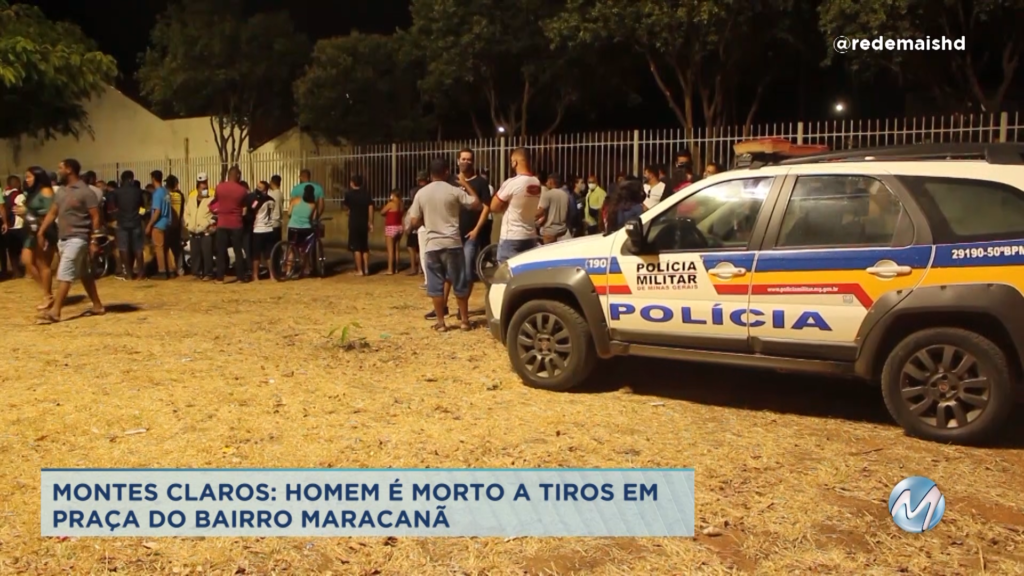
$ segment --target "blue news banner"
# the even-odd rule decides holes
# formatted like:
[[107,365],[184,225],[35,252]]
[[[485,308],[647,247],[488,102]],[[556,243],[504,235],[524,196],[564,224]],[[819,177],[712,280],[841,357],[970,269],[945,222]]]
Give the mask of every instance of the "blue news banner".
[[694,536],[694,473],[692,469],[176,469],[43,469],[41,473],[41,536],[108,537],[237,536],[413,536],[421,537],[606,536]]

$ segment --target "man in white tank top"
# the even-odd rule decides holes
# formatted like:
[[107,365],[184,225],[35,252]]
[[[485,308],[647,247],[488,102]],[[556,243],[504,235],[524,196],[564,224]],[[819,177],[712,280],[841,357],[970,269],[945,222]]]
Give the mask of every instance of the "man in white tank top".
[[511,166],[514,176],[503,183],[492,199],[491,204],[491,212],[504,213],[502,220],[497,253],[497,263],[503,263],[513,257],[537,246],[536,218],[542,190],[540,181],[531,173],[529,151],[525,148],[517,148],[511,155]]

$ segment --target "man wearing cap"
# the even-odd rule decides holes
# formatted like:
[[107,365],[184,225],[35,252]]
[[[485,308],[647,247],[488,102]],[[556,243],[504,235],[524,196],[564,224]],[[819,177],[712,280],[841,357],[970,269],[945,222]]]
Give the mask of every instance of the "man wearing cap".
[[121,274],[127,279],[134,279],[142,280],[145,276],[144,243],[141,214],[144,204],[143,191],[139,186],[132,171],[124,171],[121,175],[121,185],[112,193],[112,199],[116,209],[115,216],[117,225],[116,240],[122,268]]
[[204,190],[208,191],[210,199],[214,197],[214,190],[209,188],[208,175],[204,172],[200,172],[196,178],[196,186],[189,192],[188,197],[189,201],[201,196],[202,191]]
[[191,259],[190,268],[194,279],[203,280],[212,280],[214,276],[213,258],[215,219],[210,208],[211,194],[205,173],[200,173],[197,177],[196,189],[191,192],[185,204],[184,215],[184,225],[189,238],[189,251]]

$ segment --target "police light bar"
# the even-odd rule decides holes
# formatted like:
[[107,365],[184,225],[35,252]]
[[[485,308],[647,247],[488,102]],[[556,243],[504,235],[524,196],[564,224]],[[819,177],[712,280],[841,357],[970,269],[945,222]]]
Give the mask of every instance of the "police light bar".
[[766,138],[762,139],[755,139],[738,142],[733,147],[737,156],[735,164],[737,168],[754,168],[773,163],[789,158],[825,153],[830,150],[828,146],[822,145],[797,145],[783,138]]

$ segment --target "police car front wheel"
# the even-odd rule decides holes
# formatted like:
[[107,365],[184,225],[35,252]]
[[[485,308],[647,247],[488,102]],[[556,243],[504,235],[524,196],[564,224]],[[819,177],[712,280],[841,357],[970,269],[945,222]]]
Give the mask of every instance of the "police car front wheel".
[[1010,368],[1005,353],[993,342],[975,332],[950,328],[934,328],[920,331],[910,335],[895,348],[884,365],[882,376],[882,389],[885,402],[892,416],[911,435],[935,441],[969,444],[989,441],[996,435],[1009,418],[1015,399]]
[[511,319],[506,340],[511,362],[517,373],[528,386],[555,391],[564,391],[580,384],[587,378],[595,363],[594,345],[585,319],[573,308],[561,302],[548,300],[533,300],[522,306]]

